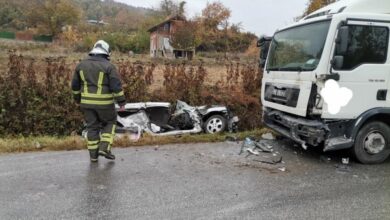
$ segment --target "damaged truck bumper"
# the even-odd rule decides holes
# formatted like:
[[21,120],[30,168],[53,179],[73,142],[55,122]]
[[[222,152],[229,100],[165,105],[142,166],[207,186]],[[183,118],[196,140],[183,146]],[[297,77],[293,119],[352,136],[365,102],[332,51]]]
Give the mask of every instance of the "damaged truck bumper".
[[305,150],[309,146],[324,146],[324,151],[328,151],[344,149],[352,147],[354,143],[353,139],[347,138],[345,132],[349,128],[350,121],[325,122],[321,120],[308,119],[289,115],[280,111],[274,110],[264,109],[263,116],[263,121],[265,125],[274,130],[300,144]]

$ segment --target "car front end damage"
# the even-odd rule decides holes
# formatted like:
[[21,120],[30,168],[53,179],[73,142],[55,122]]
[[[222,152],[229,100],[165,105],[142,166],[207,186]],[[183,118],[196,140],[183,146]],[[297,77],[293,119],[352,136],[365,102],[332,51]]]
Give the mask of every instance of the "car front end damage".
[[265,125],[281,134],[282,135],[289,138],[298,143],[305,149],[309,146],[317,147],[322,146],[324,147],[323,151],[328,151],[344,149],[351,147],[354,142],[350,137],[350,130],[354,123],[354,120],[347,120],[327,121],[319,119],[311,119],[290,115],[290,114],[268,108],[264,108],[263,115],[263,121]]

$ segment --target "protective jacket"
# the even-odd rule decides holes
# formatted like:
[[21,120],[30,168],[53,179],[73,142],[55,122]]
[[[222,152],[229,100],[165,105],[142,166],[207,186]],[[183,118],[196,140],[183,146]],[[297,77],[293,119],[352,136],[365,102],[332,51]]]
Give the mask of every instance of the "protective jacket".
[[109,60],[104,56],[93,55],[95,56],[90,56],[86,59],[80,62],[76,68],[72,81],[72,86],[73,96],[76,101],[79,102],[82,108],[87,108],[100,109],[113,108],[115,100],[120,106],[125,105],[125,98],[120,79],[115,66],[109,62]]

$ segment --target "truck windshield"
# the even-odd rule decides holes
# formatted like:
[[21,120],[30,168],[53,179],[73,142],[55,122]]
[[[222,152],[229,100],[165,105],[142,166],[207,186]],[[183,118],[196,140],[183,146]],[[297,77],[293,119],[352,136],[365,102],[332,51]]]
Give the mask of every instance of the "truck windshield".
[[267,70],[282,71],[312,71],[316,68],[320,60],[330,25],[330,20],[327,20],[297,27],[281,31],[275,34],[272,42],[268,59]]

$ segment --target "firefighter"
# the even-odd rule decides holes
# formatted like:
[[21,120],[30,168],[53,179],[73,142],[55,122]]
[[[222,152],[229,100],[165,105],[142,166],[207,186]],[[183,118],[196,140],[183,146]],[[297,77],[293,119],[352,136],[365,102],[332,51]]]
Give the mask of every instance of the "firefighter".
[[124,111],[124,106],[126,102],[120,79],[115,66],[109,61],[110,53],[110,49],[109,44],[102,40],[98,40],[95,44],[88,57],[77,65],[72,81],[72,85],[73,97],[77,103],[79,103],[87,125],[87,143],[90,156],[91,162],[97,162],[99,155],[111,160],[115,160],[115,156],[111,153],[111,149],[115,133],[116,120],[115,101],[120,107],[120,111]]

